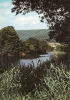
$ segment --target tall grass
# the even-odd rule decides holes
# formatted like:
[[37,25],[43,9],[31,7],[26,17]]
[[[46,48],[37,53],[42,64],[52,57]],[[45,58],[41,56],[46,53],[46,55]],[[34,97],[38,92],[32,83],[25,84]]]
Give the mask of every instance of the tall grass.
[[50,63],[46,63],[36,69],[32,68],[33,67],[27,68],[24,67],[20,69],[16,67],[14,67],[6,71],[2,74],[0,76],[0,100],[69,100],[70,98],[70,71],[66,71],[65,69],[66,65],[61,64],[60,66],[56,65],[56,66],[53,64],[49,62]]
[[[20,86],[19,82],[20,84],[20,76],[21,78],[20,71],[17,69],[19,68],[14,67],[6,71],[2,74],[0,76],[0,100],[13,100],[14,97],[14,100],[15,100],[15,97],[17,97],[18,91]],[[12,99],[10,98],[13,97]]]

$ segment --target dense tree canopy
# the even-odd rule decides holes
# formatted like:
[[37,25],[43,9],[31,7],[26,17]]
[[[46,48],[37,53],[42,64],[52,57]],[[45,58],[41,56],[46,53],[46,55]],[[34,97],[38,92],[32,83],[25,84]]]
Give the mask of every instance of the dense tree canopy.
[[33,53],[31,52],[35,53],[33,52],[37,53],[39,48],[38,46],[38,42],[39,42],[37,39],[33,38],[29,38],[29,39],[25,41],[26,51],[26,52]]
[[9,26],[7,27],[5,27],[0,30],[0,50],[1,54],[4,54],[2,55],[7,54],[9,53],[14,54],[18,53],[19,49],[19,38],[14,28],[15,27]]
[[24,50],[25,53],[35,54],[46,53],[46,51],[52,51],[54,49],[48,45],[47,42],[43,41],[40,41],[34,38],[30,38],[28,39],[23,43],[25,45],[22,47],[26,48]]
[[49,15],[52,15],[50,17],[56,14],[54,13],[59,9],[61,9],[61,13],[62,11],[63,13],[67,11],[69,11],[70,5],[69,7],[70,1],[70,0],[12,0],[12,2],[14,6],[14,9],[13,7],[12,12],[16,11],[16,14],[23,13],[24,14],[29,12],[30,11],[35,11],[39,13],[39,14],[44,13],[42,14],[47,15],[45,17]]
[[51,46],[50,48],[47,47],[49,47],[47,43],[43,41],[40,41],[34,38],[30,38],[27,40],[23,42],[20,40],[13,26],[9,26],[2,28],[0,31],[0,53],[3,55],[11,55],[9,54],[13,55],[17,55],[15,54],[19,55],[20,53],[20,52],[28,54],[28,53],[31,54],[35,54],[44,53],[48,50],[51,51],[52,50]]
[[12,0],[12,2],[14,6],[12,9],[12,12],[16,12],[16,15],[20,13],[25,14],[31,11],[36,11],[39,15],[42,14],[43,14],[41,17],[41,21],[43,22],[45,18],[47,22],[50,23],[51,23],[50,29],[52,30],[50,33],[50,39],[53,38],[55,38],[58,42],[70,44],[70,0]]

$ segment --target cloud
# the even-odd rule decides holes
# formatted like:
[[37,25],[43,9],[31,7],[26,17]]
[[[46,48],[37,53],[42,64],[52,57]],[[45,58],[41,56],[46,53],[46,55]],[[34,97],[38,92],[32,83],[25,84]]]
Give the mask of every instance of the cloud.
[[33,20],[32,25],[35,25],[39,23],[39,20],[37,20],[34,22]]
[[[11,11],[9,9],[0,9],[0,15],[3,15],[3,17],[4,17],[9,14],[10,15],[11,14]],[[4,15],[5,15],[5,16]]]
[[35,12],[29,13],[25,15],[20,14],[16,16],[15,17],[15,13],[11,13],[11,10],[12,6],[11,2],[1,2],[0,5],[0,28],[2,28],[8,26],[13,26],[17,29],[32,29],[30,28],[34,29],[38,28],[36,29],[40,28],[38,29],[43,28],[43,29],[48,27],[45,26],[47,25],[45,24],[40,22],[40,18],[39,18],[37,13]]
[[21,16],[17,17],[14,18],[13,23],[21,25],[25,25],[28,24],[26,25],[30,24],[28,25],[38,24],[39,23],[38,16],[36,16],[30,15],[29,17],[25,16]]

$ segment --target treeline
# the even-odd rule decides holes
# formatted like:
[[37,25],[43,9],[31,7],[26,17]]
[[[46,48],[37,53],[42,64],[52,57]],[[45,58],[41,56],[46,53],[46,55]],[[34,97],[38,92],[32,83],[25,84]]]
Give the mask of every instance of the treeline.
[[3,55],[9,55],[7,54],[16,55],[20,53],[18,52],[23,52],[27,54],[30,53],[31,54],[35,53],[33,54],[45,53],[47,51],[51,51],[54,49],[48,45],[47,42],[43,41],[40,41],[34,38],[30,38],[27,40],[23,42],[20,40],[13,26],[7,26],[9,27],[5,27],[0,30],[0,54]]
[[42,53],[46,53],[46,51],[52,51],[54,49],[48,45],[47,42],[43,41],[40,41],[34,38],[30,38],[21,44],[23,44],[22,52],[23,51],[26,53],[30,53],[31,54],[36,53],[37,54]]

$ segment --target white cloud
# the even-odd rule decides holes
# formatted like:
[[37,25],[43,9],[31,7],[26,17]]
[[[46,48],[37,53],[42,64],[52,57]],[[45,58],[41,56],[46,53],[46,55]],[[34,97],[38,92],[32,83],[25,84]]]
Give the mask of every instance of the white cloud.
[[8,26],[10,26],[10,25],[15,27],[17,29],[32,29],[30,28],[34,29],[38,28],[36,29],[40,28],[38,29],[43,28],[43,29],[48,27],[46,27],[46,24],[40,22],[40,18],[39,18],[37,13],[34,12],[26,14],[27,15],[18,14],[20,15],[15,16],[15,13],[11,13],[12,4],[9,2],[4,2],[0,3],[0,28]]
[[21,25],[32,24],[33,25],[34,24],[38,24],[39,23],[38,16],[35,16],[31,15],[33,16],[30,15],[29,17],[25,16],[16,17],[14,18],[13,23]]
[[[8,9],[0,9],[0,15],[3,15],[11,14],[11,11]],[[4,17],[5,17],[6,16],[4,16]]]
[[39,23],[39,21],[34,21],[36,22],[32,22],[32,25],[35,25]]

